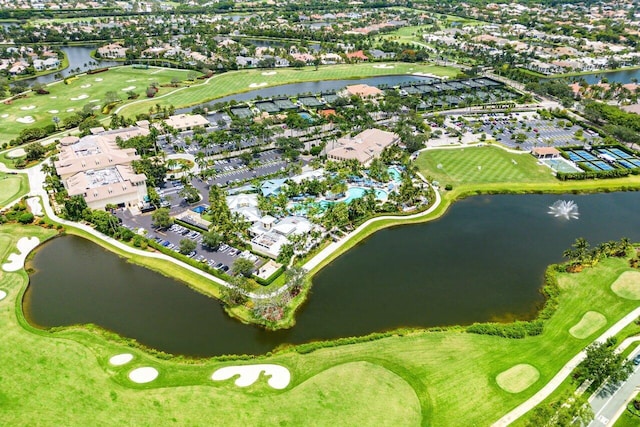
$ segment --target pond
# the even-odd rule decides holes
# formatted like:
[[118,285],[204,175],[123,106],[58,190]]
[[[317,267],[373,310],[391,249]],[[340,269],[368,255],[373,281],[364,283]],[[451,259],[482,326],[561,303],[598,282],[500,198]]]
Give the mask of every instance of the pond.
[[[171,353],[199,356],[230,354],[261,354],[281,344],[359,335],[406,326],[424,327],[463,324],[493,320],[532,319],[543,301],[539,291],[547,264],[562,261],[562,252],[581,236],[593,244],[625,237],[640,242],[639,192],[585,195],[511,195],[477,196],[455,203],[446,215],[436,221],[381,230],[324,268],[314,279],[314,286],[309,299],[298,315],[296,326],[290,330],[271,332],[230,319],[217,301],[192,291],[183,284],[127,262],[83,239],[69,236],[55,239],[38,250],[32,262],[35,271],[24,299],[25,315],[33,325],[48,327],[92,322],[153,347]],[[559,200],[573,200],[579,207],[579,219],[566,220],[549,214],[549,207]]]
[[636,68],[634,69],[630,69],[607,72],[600,72],[573,77],[570,79],[578,81],[584,79],[589,84],[597,84],[605,77],[609,83],[618,82],[624,84],[632,83],[635,80],[640,82],[640,68]]
[[[255,99],[259,97],[264,98],[268,98],[284,96],[294,96],[299,94],[308,93],[317,94],[323,92],[330,92],[337,91],[344,88],[348,85],[361,84],[376,86],[384,85],[389,86],[395,86],[402,83],[422,81],[426,78],[410,75],[391,75],[350,80],[332,80],[308,82],[296,83],[269,87],[223,97],[213,100],[201,106],[207,106],[219,103],[227,103],[231,101],[241,102]],[[189,108],[178,109],[175,113],[185,113],[190,112],[198,106],[189,107]]]

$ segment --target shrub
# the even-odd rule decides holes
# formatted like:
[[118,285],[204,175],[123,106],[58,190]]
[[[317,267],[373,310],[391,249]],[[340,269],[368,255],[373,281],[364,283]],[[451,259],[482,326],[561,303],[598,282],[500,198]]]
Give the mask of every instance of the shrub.
[[454,187],[450,184],[446,184],[445,186],[445,190],[447,191],[451,191],[453,188]]
[[23,224],[28,224],[32,223],[34,219],[34,215],[32,213],[28,212],[24,212],[18,217],[18,221]]

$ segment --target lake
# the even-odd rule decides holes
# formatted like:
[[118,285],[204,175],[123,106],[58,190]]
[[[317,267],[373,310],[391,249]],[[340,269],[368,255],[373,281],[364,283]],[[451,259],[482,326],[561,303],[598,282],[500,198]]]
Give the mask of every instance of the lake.
[[[289,330],[271,332],[242,324],[228,317],[219,302],[191,290],[185,285],[156,273],[128,263],[91,242],[72,236],[56,238],[38,250],[30,265],[36,269],[24,299],[25,314],[30,323],[43,328],[92,322],[149,346],[170,353],[197,356],[267,352],[280,344],[354,336],[406,326],[426,327],[533,318],[544,300],[539,292],[547,265],[562,261],[562,252],[581,236],[593,244],[625,237],[640,242],[639,192],[583,195],[500,195],[471,197],[454,204],[443,218],[428,223],[400,226],[379,231],[327,266],[316,275],[310,298],[298,314],[296,326]],[[549,215],[549,206],[559,200],[574,200],[579,208],[579,220],[566,220]]]

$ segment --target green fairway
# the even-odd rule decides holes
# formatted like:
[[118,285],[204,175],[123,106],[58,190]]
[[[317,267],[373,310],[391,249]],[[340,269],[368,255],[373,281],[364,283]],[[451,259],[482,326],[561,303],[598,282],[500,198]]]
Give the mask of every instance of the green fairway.
[[24,174],[8,174],[0,172],[0,208],[4,207],[8,203],[27,193],[29,190],[28,177]]
[[442,186],[449,184],[455,185],[509,183],[547,183],[556,181],[549,168],[538,165],[535,158],[528,154],[512,153],[496,147],[484,146],[482,147],[470,147],[455,149],[440,149],[428,150],[421,153],[417,160],[417,165],[424,176],[430,176]]
[[[164,68],[135,69],[129,66],[113,68],[106,72],[89,75],[84,75],[70,81],[70,83],[59,82],[46,86],[50,94],[39,95],[34,92],[27,94],[24,98],[16,99],[10,104],[0,104],[0,143],[14,138],[24,129],[31,127],[42,127],[52,124],[54,115],[62,120],[81,110],[87,105],[97,107],[96,112],[99,117],[104,117],[101,112],[106,92],[112,91],[118,94],[122,100],[126,100],[128,90],[132,91],[146,98],[146,89],[153,81],[161,85],[170,83],[173,78],[184,81],[189,71]],[[156,96],[160,96],[176,88],[161,88]]]
[[432,65],[401,63],[389,63],[388,68],[380,68],[375,64],[363,63],[322,66],[317,70],[313,67],[306,67],[301,69],[285,68],[274,70],[255,69],[235,71],[217,75],[202,84],[175,91],[166,97],[149,100],[141,100],[130,104],[122,109],[122,114],[129,116],[148,111],[149,107],[156,104],[180,107],[194,105],[214,100],[218,98],[236,93],[267,87],[299,82],[363,78],[376,76],[418,73],[428,73],[441,76],[452,77],[458,74],[458,70],[452,67],[444,67]]
[[[626,259],[607,259],[580,274],[559,274],[559,309],[546,323],[543,335],[513,340],[491,336],[468,334],[456,329],[438,332],[417,331],[376,340],[330,347],[303,354],[288,350],[250,360],[224,361],[213,358],[194,361],[155,357],[97,328],[72,327],[50,332],[35,330],[24,321],[19,300],[28,280],[24,271],[0,274],[0,288],[9,294],[0,304],[0,325],[3,335],[0,345],[0,366],[4,366],[2,374],[0,425],[25,425],[37,420],[44,425],[153,424],[203,425],[214,421],[219,425],[301,425],[313,420],[319,425],[488,425],[534,393],[553,376],[562,365],[591,341],[572,337],[568,330],[578,323],[586,311],[597,311],[606,316],[606,328],[637,306],[636,302],[621,298],[610,291],[610,286],[621,273],[630,270]],[[282,392],[267,387],[264,376],[248,388],[238,388],[231,380],[214,382],[209,378],[216,369],[226,364],[271,363],[287,367],[291,373],[291,384]],[[495,382],[498,375],[520,364],[532,365],[541,375],[535,384],[516,394],[505,391]],[[0,227],[0,264],[4,262],[20,237],[35,236],[43,240],[54,234],[51,230],[9,224]],[[126,377],[131,370],[143,366],[157,367],[161,375],[150,384],[136,385]],[[108,358],[126,352],[134,354],[133,362],[120,367],[109,365]],[[522,385],[531,382],[535,375],[524,375],[518,370],[510,382]]]

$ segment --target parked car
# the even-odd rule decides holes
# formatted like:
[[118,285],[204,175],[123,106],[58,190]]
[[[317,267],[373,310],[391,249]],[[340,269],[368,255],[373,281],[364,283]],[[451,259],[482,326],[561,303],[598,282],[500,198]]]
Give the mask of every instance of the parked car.
[[633,362],[633,364],[636,365],[640,365],[640,353],[639,353],[634,357]]

